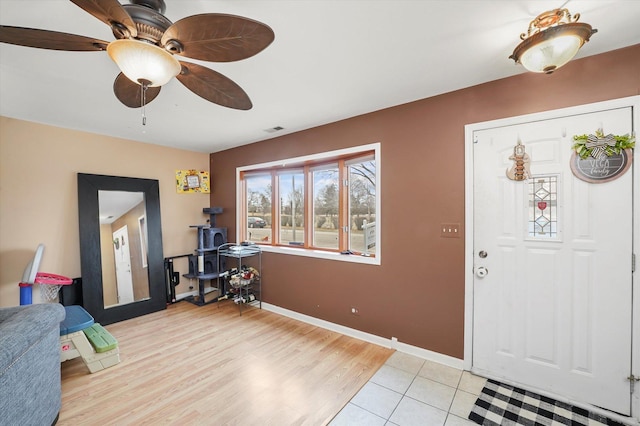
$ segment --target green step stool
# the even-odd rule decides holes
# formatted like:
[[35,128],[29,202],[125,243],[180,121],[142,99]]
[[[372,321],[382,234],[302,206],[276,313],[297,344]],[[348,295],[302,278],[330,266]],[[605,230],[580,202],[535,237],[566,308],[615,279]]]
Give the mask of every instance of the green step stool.
[[105,329],[98,323],[95,324],[87,328],[82,330],[97,353],[103,353],[117,348],[118,344],[116,339]]
[[117,340],[105,329],[99,324],[94,322],[93,317],[80,306],[65,306],[66,318],[60,325],[61,362],[79,357],[81,358],[91,373],[96,372],[120,363],[119,350]]

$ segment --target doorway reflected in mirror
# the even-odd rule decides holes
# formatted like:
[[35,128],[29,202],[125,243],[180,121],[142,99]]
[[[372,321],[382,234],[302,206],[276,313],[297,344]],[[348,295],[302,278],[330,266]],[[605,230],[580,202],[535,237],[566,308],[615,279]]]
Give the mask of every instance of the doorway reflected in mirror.
[[102,269],[104,307],[109,308],[149,298],[149,283],[147,271],[146,246],[146,212],[143,192],[114,191],[98,190]]

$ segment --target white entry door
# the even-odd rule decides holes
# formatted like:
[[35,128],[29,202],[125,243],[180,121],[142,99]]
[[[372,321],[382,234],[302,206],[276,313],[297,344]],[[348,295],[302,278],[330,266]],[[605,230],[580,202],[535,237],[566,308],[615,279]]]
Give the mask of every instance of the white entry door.
[[[474,188],[473,261],[474,273],[472,370],[510,382],[629,415],[631,403],[629,376],[631,371],[632,295],[632,168],[617,179],[606,183],[588,183],[575,177],[570,168],[572,135],[591,134],[601,127],[606,134],[623,135],[632,132],[632,111],[630,107],[475,131],[473,135]],[[519,139],[530,158],[531,178],[521,181],[508,180],[505,172],[515,164],[510,158]]]
[[113,232],[116,278],[118,297],[118,304],[132,303],[134,300],[130,252],[129,245],[128,228],[126,225]]

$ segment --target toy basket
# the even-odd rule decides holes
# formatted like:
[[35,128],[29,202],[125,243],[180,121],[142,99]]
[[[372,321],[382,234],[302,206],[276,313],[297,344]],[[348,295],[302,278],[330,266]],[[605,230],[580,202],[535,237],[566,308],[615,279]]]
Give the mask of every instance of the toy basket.
[[229,282],[232,288],[237,289],[243,287],[245,287],[252,283],[252,279],[248,279],[242,278],[240,274],[233,276],[232,277]]
[[34,283],[39,285],[41,297],[43,301],[51,302],[55,300],[61,287],[64,285],[68,285],[72,284],[72,279],[63,276],[50,273],[42,273],[38,272],[34,281]]

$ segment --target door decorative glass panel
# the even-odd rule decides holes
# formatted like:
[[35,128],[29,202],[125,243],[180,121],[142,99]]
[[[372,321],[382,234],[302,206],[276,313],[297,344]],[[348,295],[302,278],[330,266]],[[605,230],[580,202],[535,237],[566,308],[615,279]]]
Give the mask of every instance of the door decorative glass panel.
[[558,227],[557,198],[558,177],[553,175],[547,176],[534,176],[529,183],[529,200],[528,237],[543,239],[557,238]]

